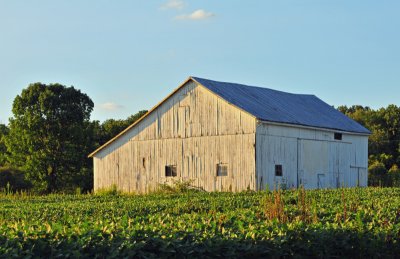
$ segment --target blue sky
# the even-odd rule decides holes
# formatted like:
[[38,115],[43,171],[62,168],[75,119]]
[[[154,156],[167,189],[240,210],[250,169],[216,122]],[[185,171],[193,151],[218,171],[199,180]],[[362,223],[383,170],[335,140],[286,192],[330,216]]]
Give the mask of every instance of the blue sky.
[[304,1],[300,0],[286,1],[251,0],[205,1],[173,0],[152,1],[70,0],[66,1],[42,0],[32,1],[0,0],[0,123],[7,123],[11,113],[13,98],[31,83],[38,82],[48,83],[57,82],[68,86],[72,85],[89,95],[96,105],[91,119],[124,118],[142,109],[150,109],[190,75],[212,79],[261,86],[289,92],[314,94],[333,106],[359,104],[377,108],[393,104],[399,105],[400,71],[400,1],[367,1],[332,0]]

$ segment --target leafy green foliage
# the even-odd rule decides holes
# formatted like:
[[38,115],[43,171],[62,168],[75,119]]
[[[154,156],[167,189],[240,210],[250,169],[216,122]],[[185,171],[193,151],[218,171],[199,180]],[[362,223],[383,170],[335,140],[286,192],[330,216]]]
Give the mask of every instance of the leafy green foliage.
[[146,110],[141,110],[137,112],[137,113],[130,116],[126,119],[126,121],[128,125],[129,127],[129,125],[134,123],[142,117],[149,111]]
[[123,194],[122,192],[118,190],[117,186],[114,184],[109,188],[100,189],[96,191],[96,195],[101,196],[118,196]]
[[20,170],[6,167],[0,167],[0,189],[4,189],[8,188],[13,192],[17,191],[26,190],[30,189],[32,187],[30,182],[26,180],[24,174]]
[[95,144],[95,148],[92,151],[99,146],[102,145],[114,137],[139,119],[145,114],[147,113],[147,110],[142,110],[130,116],[124,120],[120,119],[120,120],[111,119],[105,120],[102,124],[98,121],[92,121],[92,130],[94,138],[93,143]]
[[390,178],[393,185],[393,186],[398,187],[400,187],[400,170],[397,165],[393,165],[389,170],[388,172],[389,178]]
[[[284,203],[285,222],[267,218],[262,201],[266,195],[273,195],[267,192],[219,193],[192,192],[166,195],[132,196],[64,195],[34,196],[0,196],[0,257],[74,257],[97,258],[112,257],[116,258],[131,257],[234,257],[346,257],[350,258],[397,257],[400,253],[400,188],[354,188],[352,189],[301,191],[297,190],[281,191],[279,203]],[[315,220],[310,220],[303,214],[309,210],[316,214]],[[304,198],[308,204],[305,209],[301,203]]]
[[58,84],[47,85],[39,83],[30,85],[15,98],[12,111],[14,116],[9,122],[9,132],[6,136],[5,140],[11,164],[24,170],[27,178],[33,183],[35,188],[40,191],[50,192],[78,184],[85,175],[81,175],[90,146],[87,130],[89,124],[90,114],[93,109],[93,102],[89,97],[73,87],[68,87]]
[[1,124],[0,125],[0,167],[3,166],[5,166],[7,163],[7,148],[5,144],[5,138],[7,134],[8,136],[9,131],[8,127],[5,126],[7,125]]
[[158,189],[155,193],[160,193],[158,194],[167,193],[173,193],[177,194],[181,193],[194,192],[201,191],[199,188],[192,186],[192,184],[194,180],[176,180],[171,183],[169,183],[159,184],[159,188]]
[[350,106],[352,107],[341,106],[337,109],[371,130],[372,134],[369,138],[369,165],[375,168],[376,164],[382,163],[386,169],[386,173],[379,176],[381,178],[377,179],[377,174],[372,174],[372,180],[371,184],[375,185],[379,182],[385,186],[393,186],[394,184],[391,178],[387,175],[387,171],[394,165],[400,165],[400,107],[392,104],[387,106],[386,108],[382,108],[375,110],[358,105]]
[[387,172],[387,171],[384,164],[383,163],[375,160],[373,164],[369,166],[368,171],[369,175],[368,176],[368,181],[369,181],[368,185],[371,186],[383,186],[385,182],[386,184],[387,178],[386,180]]

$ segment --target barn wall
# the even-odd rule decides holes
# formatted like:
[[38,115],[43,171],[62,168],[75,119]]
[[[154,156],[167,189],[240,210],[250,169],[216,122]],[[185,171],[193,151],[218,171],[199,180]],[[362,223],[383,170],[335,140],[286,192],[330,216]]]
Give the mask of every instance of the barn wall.
[[[263,123],[259,123],[257,127],[256,140],[256,159],[257,189],[264,189],[268,186],[271,189],[283,185],[289,188],[295,188],[302,185],[306,188],[333,188],[343,186],[367,186],[368,146],[368,137],[359,135],[349,134],[342,133],[342,140],[334,140],[334,131],[329,131],[306,128],[293,127]],[[275,175],[275,165],[282,165],[283,169],[283,173],[282,177]]]
[[[114,184],[123,191],[144,193],[156,188],[158,184],[180,179],[194,180],[193,184],[208,191],[229,190],[236,191],[256,188],[255,173],[255,118],[234,107],[205,88],[191,81],[165,101],[139,123],[119,138],[97,153],[94,157],[94,186],[95,190],[109,187]],[[228,164],[228,176],[216,176],[217,163]],[[176,165],[178,177],[165,177],[165,165]]]

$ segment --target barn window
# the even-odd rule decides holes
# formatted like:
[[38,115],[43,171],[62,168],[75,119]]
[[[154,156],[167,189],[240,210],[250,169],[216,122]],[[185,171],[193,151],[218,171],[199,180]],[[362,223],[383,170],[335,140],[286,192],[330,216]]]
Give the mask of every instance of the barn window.
[[227,164],[217,164],[217,176],[227,176],[228,174],[228,168]]
[[283,174],[283,172],[282,165],[277,165],[279,164],[275,165],[275,176],[282,176]]
[[168,177],[176,177],[177,175],[177,170],[176,165],[169,165],[165,166],[165,176]]
[[334,133],[334,139],[337,140],[342,140],[342,133]]

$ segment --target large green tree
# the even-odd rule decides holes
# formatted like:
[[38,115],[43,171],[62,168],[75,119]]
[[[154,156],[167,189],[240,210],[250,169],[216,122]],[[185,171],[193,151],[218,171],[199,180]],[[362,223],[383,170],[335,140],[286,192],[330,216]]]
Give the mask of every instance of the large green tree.
[[33,83],[14,99],[12,112],[14,116],[9,122],[9,133],[6,137],[6,144],[9,154],[9,160],[12,165],[23,169],[27,177],[38,191],[51,192],[76,186],[86,177],[91,177],[83,175],[90,170],[82,170],[87,164],[86,156],[91,146],[91,140],[88,136],[90,128],[90,115],[93,109],[93,102],[87,95],[72,87],[68,87],[58,84],[51,84]]

